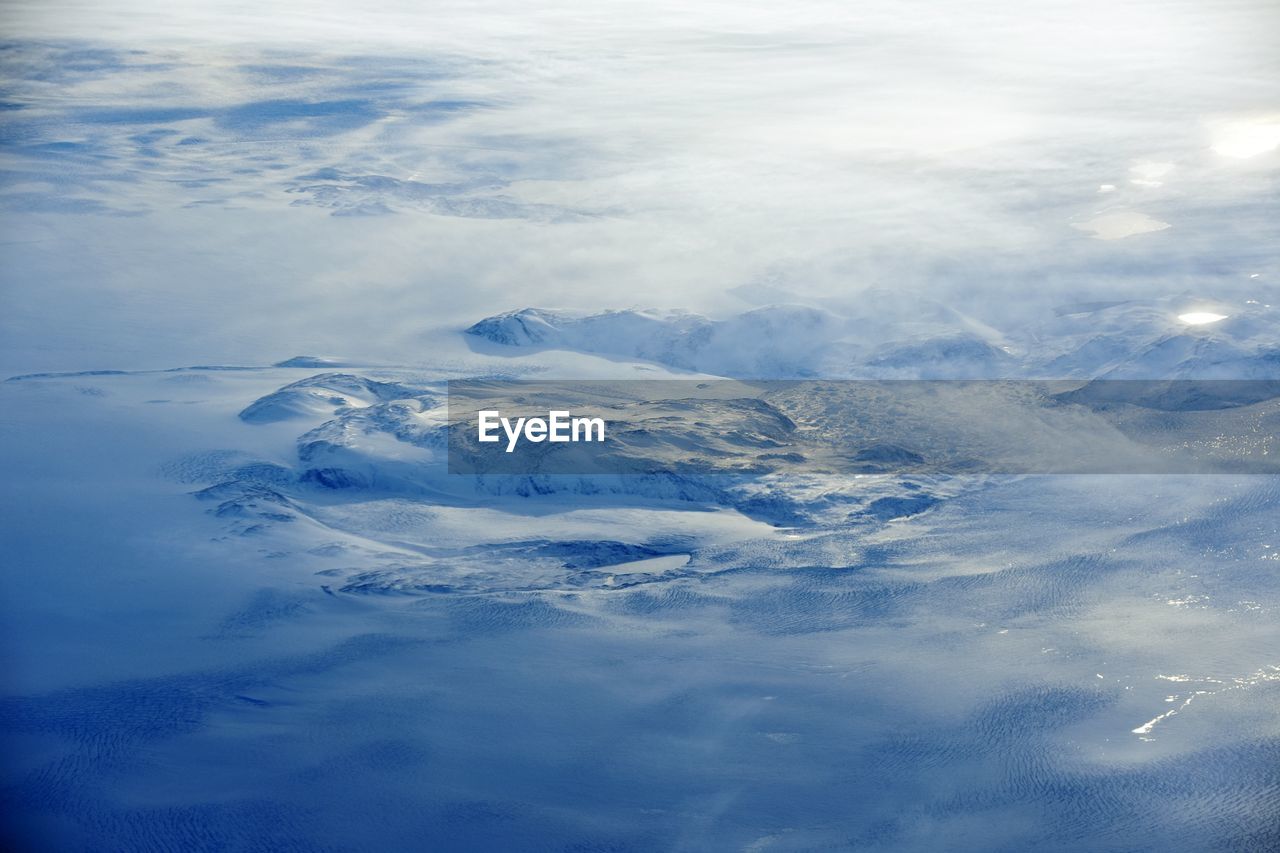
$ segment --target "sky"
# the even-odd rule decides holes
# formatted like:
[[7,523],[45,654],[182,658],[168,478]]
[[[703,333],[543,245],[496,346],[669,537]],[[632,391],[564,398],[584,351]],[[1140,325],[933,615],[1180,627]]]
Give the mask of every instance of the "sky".
[[455,345],[453,333],[487,314],[531,306],[587,311],[633,307],[677,308],[723,316],[765,302],[850,301],[883,288],[960,307],[999,327],[1018,324],[1063,302],[1095,298],[1243,299],[1275,292],[1280,63],[1268,42],[1280,16],[1272,3],[967,3],[633,4],[402,3],[357,10],[344,4],[3,3],[0,223],[6,261],[0,277],[0,371],[12,372],[268,362],[307,352],[425,363]]

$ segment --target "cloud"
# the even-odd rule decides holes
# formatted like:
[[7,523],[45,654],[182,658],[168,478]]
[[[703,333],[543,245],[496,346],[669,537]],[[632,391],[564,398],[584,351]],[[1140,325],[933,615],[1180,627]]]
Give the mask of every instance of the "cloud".
[[[41,300],[24,283],[91,268],[95,281],[61,281],[68,293],[106,286],[133,304],[166,304],[199,281],[199,301],[214,302],[226,358],[284,336],[283,357],[322,333],[356,338],[338,349],[413,347],[426,326],[459,328],[499,311],[544,304],[590,311],[658,305],[727,316],[753,304],[741,297],[766,283],[805,305],[858,301],[883,288],[955,306],[997,328],[1017,327],[1066,302],[1193,294],[1218,301],[1254,298],[1280,271],[1267,228],[1280,214],[1275,151],[1237,160],[1213,151],[1223,132],[1273,114],[1277,99],[1264,38],[1277,13],[1260,2],[1224,13],[1153,1],[1137,12],[1084,3],[1067,20],[996,2],[906,18],[887,6],[805,4],[795,11],[714,3],[656,9],[619,2],[598,13],[555,3],[536,13],[499,2],[441,7],[430,15],[393,5],[356,20],[338,4],[295,17],[279,6],[233,18],[196,2],[161,18],[128,3],[108,16],[83,3],[11,7],[0,118],[0,210],[19,243],[6,287],[27,308]],[[1095,240],[1072,225],[1111,220],[1132,210],[1169,228],[1121,240]],[[103,355],[122,350],[114,329],[138,323],[162,336],[169,317],[132,315],[95,332]],[[262,318],[221,304],[261,305],[268,293],[281,308],[268,333]],[[174,267],[222,272],[161,285]],[[143,218],[132,230],[99,221],[108,212]],[[317,227],[316,214],[334,214],[340,227]],[[376,318],[368,293],[380,293],[384,315]],[[274,235],[264,246],[245,231]]]

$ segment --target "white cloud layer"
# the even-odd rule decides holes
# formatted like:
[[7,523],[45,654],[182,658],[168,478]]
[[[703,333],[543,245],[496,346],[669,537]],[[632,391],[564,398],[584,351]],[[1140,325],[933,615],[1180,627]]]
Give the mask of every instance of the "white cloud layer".
[[[1222,8],[1176,3],[982,4],[546,4],[383,4],[369,11],[336,4],[7,4],[2,211],[8,239],[2,365],[8,371],[274,359],[305,350],[429,359],[423,330],[460,328],[486,314],[533,305],[590,310],[635,306],[740,312],[744,293],[783,290],[792,301],[848,298],[881,287],[943,300],[999,327],[1077,299],[1187,296],[1223,300],[1254,298],[1279,274],[1268,224],[1276,219],[1276,152],[1261,143],[1280,100],[1280,74],[1265,37],[1280,21],[1268,2]],[[1169,225],[1129,240],[1096,240],[1074,225],[1123,221]]]

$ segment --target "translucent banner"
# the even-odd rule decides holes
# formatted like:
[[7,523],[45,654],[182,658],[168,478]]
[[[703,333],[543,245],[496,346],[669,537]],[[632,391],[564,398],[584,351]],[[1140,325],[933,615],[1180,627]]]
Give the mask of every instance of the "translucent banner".
[[472,380],[449,382],[449,472],[459,475],[760,475],[798,470],[848,474],[1280,473],[1280,380],[1067,381],[1009,380],[800,381],[675,380]]

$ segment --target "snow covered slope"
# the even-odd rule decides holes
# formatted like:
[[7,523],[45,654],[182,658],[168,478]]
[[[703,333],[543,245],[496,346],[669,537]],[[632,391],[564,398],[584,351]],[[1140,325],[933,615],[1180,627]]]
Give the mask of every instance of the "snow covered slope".
[[740,378],[992,378],[1249,379],[1280,378],[1280,353],[1274,331],[1280,324],[1280,307],[1252,300],[1221,307],[1224,319],[1197,326],[1180,319],[1205,303],[1192,298],[1068,305],[1036,324],[1001,331],[965,315],[930,305],[880,299],[872,295],[865,304],[823,308],[794,305],[764,306],[720,321],[685,312],[628,310],[579,315],[531,308],[488,317],[466,330],[472,338],[507,349],[555,349],[653,361],[670,367]]
[[[707,404],[675,432],[621,432],[615,451],[619,467],[693,460],[662,475],[478,477],[448,474],[445,380],[562,376],[706,380],[723,374],[804,376],[842,363],[847,374],[927,375],[962,365],[975,373],[1034,374],[1056,361],[1062,374],[1273,376],[1265,306],[1206,329],[1177,328],[1162,307],[1078,306],[1019,336],[933,317],[923,338],[895,338],[902,326],[854,341],[850,324],[829,310],[766,309],[721,322],[683,313],[507,314],[472,326],[477,352],[430,367],[361,367],[297,357],[270,367],[31,375],[1,383],[5,505],[40,524],[8,527],[6,553],[27,580],[6,583],[10,632],[30,649],[0,706],[5,742],[20,759],[4,777],[22,810],[69,847],[98,834],[139,850],[158,832],[200,846],[329,842],[359,825],[358,849],[395,845],[415,828],[470,848],[527,836],[607,847],[749,845],[782,832],[796,846],[920,849],[979,820],[1011,828],[1008,850],[1086,836],[1097,849],[1172,849],[1229,841],[1233,849],[1265,850],[1274,837],[1272,775],[1280,739],[1273,710],[1280,685],[1279,489],[1275,477],[1008,477],[927,473],[928,453],[948,440],[945,419],[903,436],[878,436],[860,394],[804,385]],[[1123,414],[1136,436],[1247,401],[1180,398],[1160,384]],[[688,828],[730,776],[737,787],[707,831]],[[634,411],[665,423],[691,401],[640,398]],[[1107,385],[1076,383],[1071,402],[1108,412]],[[838,447],[858,472],[807,463]],[[91,622],[65,606],[89,594],[95,601]],[[1041,398],[1046,425],[1066,408]]]
[[[11,797],[71,847],[90,832],[142,849],[160,828],[197,846],[330,840],[359,825],[358,849],[394,844],[416,825],[472,848],[517,835],[624,847],[675,844],[727,773],[740,787],[697,846],[746,845],[799,821],[798,844],[837,847],[856,836],[876,850],[917,846],[981,820],[1015,828],[1008,848],[1086,835],[1101,850],[1201,847],[1228,838],[1235,849],[1263,850],[1270,841],[1277,728],[1280,493],[1274,477],[790,477],[785,469],[704,490],[545,488],[537,480],[496,492],[442,471],[439,384],[459,372],[388,368],[341,375],[276,368],[41,376],[2,383],[6,506],[43,524],[9,529],[6,553],[28,580],[6,585],[11,630],[59,667],[22,665],[0,710],[6,742],[21,760],[5,772]],[[912,450],[883,443],[862,448],[867,465],[910,462]],[[94,620],[67,615],[66,600],[94,596]],[[505,359],[476,358],[461,375],[492,375]],[[920,812],[935,830],[900,816]]]

